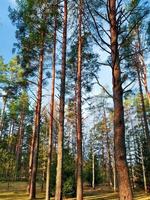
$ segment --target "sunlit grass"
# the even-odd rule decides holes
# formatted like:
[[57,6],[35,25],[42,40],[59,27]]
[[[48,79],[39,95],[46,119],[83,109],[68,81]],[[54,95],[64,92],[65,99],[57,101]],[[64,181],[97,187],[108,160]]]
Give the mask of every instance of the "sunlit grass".
[[[28,200],[28,195],[26,191],[27,185],[27,183],[17,182],[13,183],[9,183],[11,184],[9,185],[6,183],[0,183],[0,200]],[[98,190],[92,191],[94,190],[86,190],[84,200],[118,200],[118,194],[116,193],[110,192],[108,191]],[[143,192],[139,192],[135,194],[135,196],[134,200],[150,200],[150,194],[144,194]],[[39,185],[38,187],[38,191],[37,200],[44,200],[44,193],[41,193],[39,190]],[[67,200],[75,200],[75,198],[70,198]],[[51,199],[53,200],[53,198]],[[87,196],[88,195],[90,196]]]

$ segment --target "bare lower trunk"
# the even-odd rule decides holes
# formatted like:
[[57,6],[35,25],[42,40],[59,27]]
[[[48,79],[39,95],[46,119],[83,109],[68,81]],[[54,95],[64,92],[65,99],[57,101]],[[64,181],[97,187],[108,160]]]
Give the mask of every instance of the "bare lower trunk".
[[83,198],[83,188],[82,171],[82,110],[81,95],[81,91],[82,73],[82,23],[83,5],[83,0],[79,0],[79,9],[78,7],[79,13],[78,24],[79,28],[78,37],[78,55],[77,72],[77,192],[76,196],[77,200],[82,200]]
[[50,198],[50,185],[51,171],[52,155],[52,150],[53,134],[53,126],[54,110],[54,105],[55,89],[55,73],[56,57],[56,39],[57,23],[57,18],[55,15],[54,35],[54,39],[53,50],[53,57],[52,74],[52,78],[51,95],[50,109],[50,113],[49,130],[49,139],[48,152],[47,169],[46,186],[46,200],[49,200]]
[[117,190],[117,181],[116,172],[116,168],[115,159],[113,155],[113,191],[116,192]]
[[68,1],[66,0],[64,0],[64,14],[63,31],[63,38],[62,55],[62,60],[61,77],[60,95],[59,116],[59,123],[58,140],[58,147],[57,160],[57,164],[56,181],[56,187],[55,196],[55,200],[62,200],[62,183],[63,165],[63,147],[64,129],[64,115],[65,97],[65,86],[66,68],[66,53],[67,35],[67,5]]
[[119,190],[119,192],[120,200],[131,200],[133,199],[132,194],[127,164],[126,159],[125,137],[124,113],[123,100],[123,92],[121,78],[121,71],[119,61],[118,39],[118,33],[116,15],[117,15],[116,6],[116,0],[109,0],[109,10],[108,8],[109,14],[110,25],[111,39],[111,46],[112,66],[113,87],[114,112],[114,146],[115,156],[117,175]]
[[7,97],[3,97],[3,107],[1,112],[0,123],[0,137],[2,137],[2,134],[4,122],[5,109],[6,107]]
[[143,176],[144,188],[146,194],[147,192],[147,183],[146,172],[144,160],[143,151],[142,144],[140,140],[140,139],[139,137],[140,149],[141,160],[142,168]]
[[93,151],[92,156],[92,188],[95,189],[95,155]]
[[104,105],[104,118],[105,124],[106,138],[107,151],[108,161],[108,181],[110,186],[112,186],[113,185],[112,174],[111,157],[110,143],[109,138],[109,131],[107,125],[107,121],[105,107]]
[[132,152],[131,146],[131,142],[130,137],[131,139],[131,134],[129,133],[128,137],[126,141],[127,141],[128,155],[129,170],[129,174],[131,183],[132,189],[134,189],[134,178],[133,169],[132,171],[133,167]]
[[21,161],[22,147],[23,143],[24,131],[24,119],[25,117],[23,112],[21,115],[20,124],[18,136],[18,141],[16,147],[16,178],[17,180],[20,170],[21,166],[19,165],[21,165]]
[[115,146],[114,144],[115,156],[116,166],[118,183],[119,189],[120,200],[132,200],[132,193],[130,184],[129,177],[128,169],[126,161],[125,139],[125,135],[124,118],[124,113],[122,95],[122,89],[120,83],[117,81],[119,80],[117,76],[120,74],[118,74],[119,70],[117,70],[117,73],[115,70],[114,79],[114,86],[113,90],[114,94],[114,140]]
[[42,87],[43,73],[44,55],[44,35],[43,38],[42,48],[40,52],[39,71],[38,89],[37,96],[37,100],[35,114],[34,124],[32,140],[31,153],[30,159],[29,174],[30,178],[29,176],[29,198],[31,199],[35,199],[36,193],[36,179],[37,171],[38,159],[39,141],[40,126],[41,112],[42,94]]
[[[27,191],[30,195],[31,178],[32,168],[33,158],[33,154],[34,152],[33,151],[35,143],[35,129],[34,131],[35,127],[36,126],[33,126],[33,130],[32,134],[30,147],[29,152],[30,150],[29,163],[29,179],[28,184]],[[35,124],[36,119],[36,115],[37,111],[36,113],[35,111],[34,122]]]

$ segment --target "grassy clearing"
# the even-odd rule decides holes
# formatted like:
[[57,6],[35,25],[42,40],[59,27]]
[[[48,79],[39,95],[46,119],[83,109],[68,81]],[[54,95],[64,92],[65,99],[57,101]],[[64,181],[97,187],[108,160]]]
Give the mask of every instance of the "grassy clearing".
[[[26,191],[27,185],[27,183],[22,183],[19,182],[15,183],[10,183],[8,186],[8,183],[0,183],[0,200],[28,200],[28,195]],[[118,195],[119,194],[115,193],[100,189],[96,190],[85,189],[85,195],[84,200],[118,200]],[[135,194],[135,200],[150,200],[150,194],[147,194],[147,195],[142,192],[139,192]],[[39,192],[40,187],[38,185],[38,191],[37,200],[44,200],[44,193]],[[75,198],[70,198],[66,200],[75,200]]]

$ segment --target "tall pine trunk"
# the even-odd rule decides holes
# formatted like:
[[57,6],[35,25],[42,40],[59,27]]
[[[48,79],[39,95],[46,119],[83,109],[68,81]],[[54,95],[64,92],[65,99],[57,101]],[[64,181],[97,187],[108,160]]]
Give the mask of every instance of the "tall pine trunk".
[[42,33],[42,42],[39,59],[39,65],[38,80],[38,84],[37,99],[35,112],[34,125],[32,139],[31,150],[29,172],[29,198],[31,199],[35,199],[36,195],[36,181],[37,171],[38,159],[39,143],[40,125],[41,116],[41,112],[42,94],[42,90],[43,74],[44,56],[44,33]]
[[54,110],[54,106],[55,90],[55,74],[56,58],[56,45],[57,23],[57,17],[55,16],[54,32],[53,55],[52,61],[53,59],[52,70],[52,75],[51,96],[50,109],[50,113],[49,130],[49,139],[48,152],[47,169],[46,186],[46,200],[49,200],[50,198],[50,185],[51,171],[52,155],[52,150],[53,134],[53,126]]
[[61,79],[60,92],[60,96],[59,115],[59,122],[58,141],[58,148],[57,159],[57,163],[56,182],[56,187],[55,196],[55,200],[62,200],[62,184],[63,166],[63,147],[64,129],[64,115],[65,97],[65,88],[66,70],[66,56],[67,38],[67,18],[68,12],[67,8],[68,0],[64,0],[64,10],[63,29],[63,35],[62,54],[62,58],[61,75]]
[[83,6],[83,0],[79,0],[79,6],[78,10],[79,14],[78,19],[78,28],[79,26],[78,35],[78,48],[77,73],[77,178],[77,191],[76,196],[77,200],[82,200],[83,198],[83,188],[82,171],[82,107],[81,92],[82,72],[82,47],[83,43],[82,38],[82,24]]
[[121,78],[121,72],[119,60],[118,39],[117,19],[116,18],[117,13],[116,8],[116,0],[109,0],[109,8],[108,8],[110,24],[111,42],[111,47],[112,67],[113,87],[113,91],[114,111],[114,146],[116,165],[118,183],[120,200],[131,200],[133,199],[132,194],[127,164],[126,159],[125,137],[125,130],[124,117],[123,96],[123,92]]

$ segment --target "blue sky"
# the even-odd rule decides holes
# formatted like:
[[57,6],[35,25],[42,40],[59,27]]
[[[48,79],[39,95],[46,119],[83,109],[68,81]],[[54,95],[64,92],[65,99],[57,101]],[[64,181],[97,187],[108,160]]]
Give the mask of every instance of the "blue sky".
[[13,43],[15,42],[15,27],[12,25],[10,20],[8,16],[9,15],[8,8],[9,6],[14,7],[15,5],[15,0],[1,0],[0,5],[0,56],[2,56],[5,60],[5,62],[7,62],[11,59],[13,55],[12,54]]

